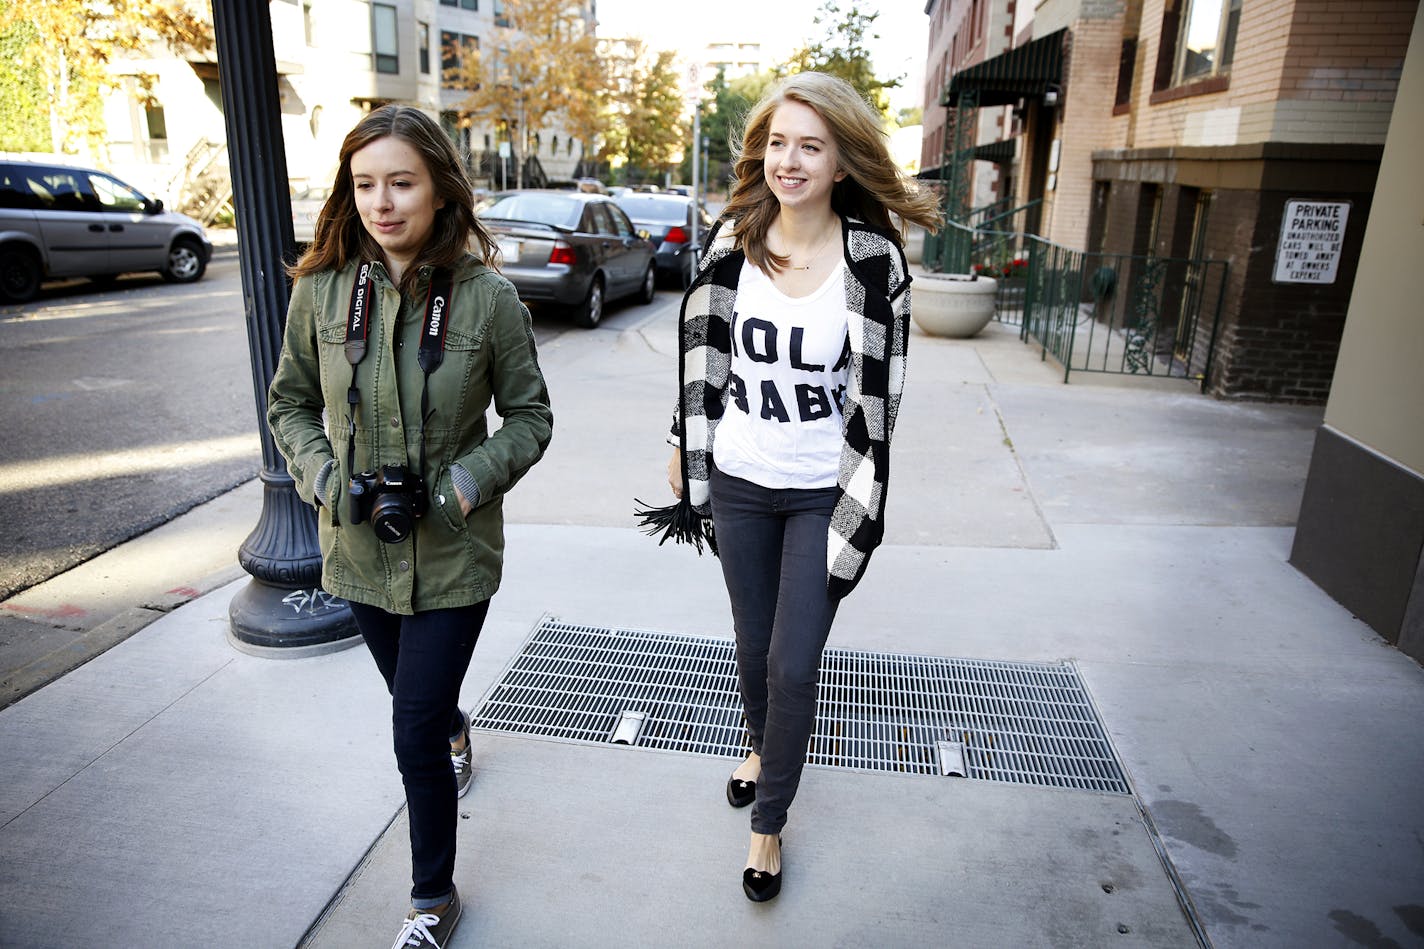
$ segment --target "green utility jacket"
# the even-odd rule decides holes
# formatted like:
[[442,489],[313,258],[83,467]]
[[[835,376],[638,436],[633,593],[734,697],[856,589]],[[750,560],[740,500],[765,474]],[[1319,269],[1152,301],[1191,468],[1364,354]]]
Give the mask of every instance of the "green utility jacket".
[[[542,455],[551,437],[552,417],[547,389],[539,368],[529,314],[507,280],[469,256],[455,269],[443,363],[429,377],[430,416],[425,427],[428,510],[405,541],[391,544],[378,539],[368,522],[350,524],[348,450],[350,419],[347,397],[353,371],[343,352],[349,303],[359,263],[298,279],[293,288],[281,356],[269,391],[268,423],[302,499],[317,505],[325,591],[398,614],[471,605],[492,597],[501,579],[503,545],[502,497]],[[355,464],[358,472],[401,463],[413,469],[419,465],[422,374],[417,358],[429,277],[423,270],[415,292],[404,302],[380,263],[371,269],[367,354],[355,370],[361,399],[355,413]],[[464,518],[451,480],[450,465],[459,463],[478,483],[479,505]],[[320,502],[313,496],[319,474],[334,459]],[[485,416],[491,402],[503,421],[491,436]]]

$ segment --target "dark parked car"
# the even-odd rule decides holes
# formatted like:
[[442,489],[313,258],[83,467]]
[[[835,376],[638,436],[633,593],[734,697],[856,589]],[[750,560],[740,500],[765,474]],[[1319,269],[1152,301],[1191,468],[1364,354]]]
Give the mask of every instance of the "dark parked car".
[[102,282],[124,272],[157,270],[168,281],[186,283],[202,278],[213,249],[200,223],[185,215],[165,210],[161,201],[147,197],[112,176],[99,171],[56,164],[6,160],[0,162],[0,298],[22,303],[35,297],[44,279],[82,276]]
[[[695,272],[696,256],[712,222],[705,210],[692,198],[673,194],[629,193],[616,197],[616,202],[626,212],[636,228],[647,232],[656,249],[655,259],[659,273],[676,281],[679,286],[687,286]],[[697,217],[696,242],[693,238],[694,213]]]
[[528,190],[505,193],[478,213],[497,241],[503,260],[500,270],[512,281],[524,302],[550,303],[569,308],[579,326],[595,327],[603,316],[604,302],[635,294],[641,304],[653,301],[656,276],[652,242],[635,228],[624,212],[606,196],[574,191]]

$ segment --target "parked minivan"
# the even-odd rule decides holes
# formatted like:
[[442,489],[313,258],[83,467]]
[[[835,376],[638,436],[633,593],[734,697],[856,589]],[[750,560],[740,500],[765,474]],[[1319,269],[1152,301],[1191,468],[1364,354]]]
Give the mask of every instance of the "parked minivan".
[[188,283],[202,278],[213,249],[200,223],[186,215],[164,210],[161,200],[151,199],[116,178],[99,171],[55,164],[0,159],[0,300],[23,303],[35,297],[43,280],[81,275],[101,281],[126,272],[157,270],[168,282]]

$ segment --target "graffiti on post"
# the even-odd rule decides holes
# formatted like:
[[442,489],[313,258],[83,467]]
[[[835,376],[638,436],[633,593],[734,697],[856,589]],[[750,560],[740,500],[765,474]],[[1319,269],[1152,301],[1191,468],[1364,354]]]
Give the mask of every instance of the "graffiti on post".
[[282,602],[290,607],[299,615],[303,613],[313,615],[330,610],[341,608],[345,604],[342,599],[318,588],[307,590],[297,590],[293,591],[283,598]]

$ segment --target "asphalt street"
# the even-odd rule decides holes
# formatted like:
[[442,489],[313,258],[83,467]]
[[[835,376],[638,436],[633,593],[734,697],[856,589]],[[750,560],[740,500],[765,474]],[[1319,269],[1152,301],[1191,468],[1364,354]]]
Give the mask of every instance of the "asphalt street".
[[229,251],[216,254],[205,278],[191,285],[169,285],[155,275],[133,275],[104,286],[77,280],[46,288],[40,301],[0,309],[0,408],[8,420],[5,457],[0,460],[0,520],[7,532],[0,570],[0,600],[88,559],[250,479],[261,463],[236,254]]

